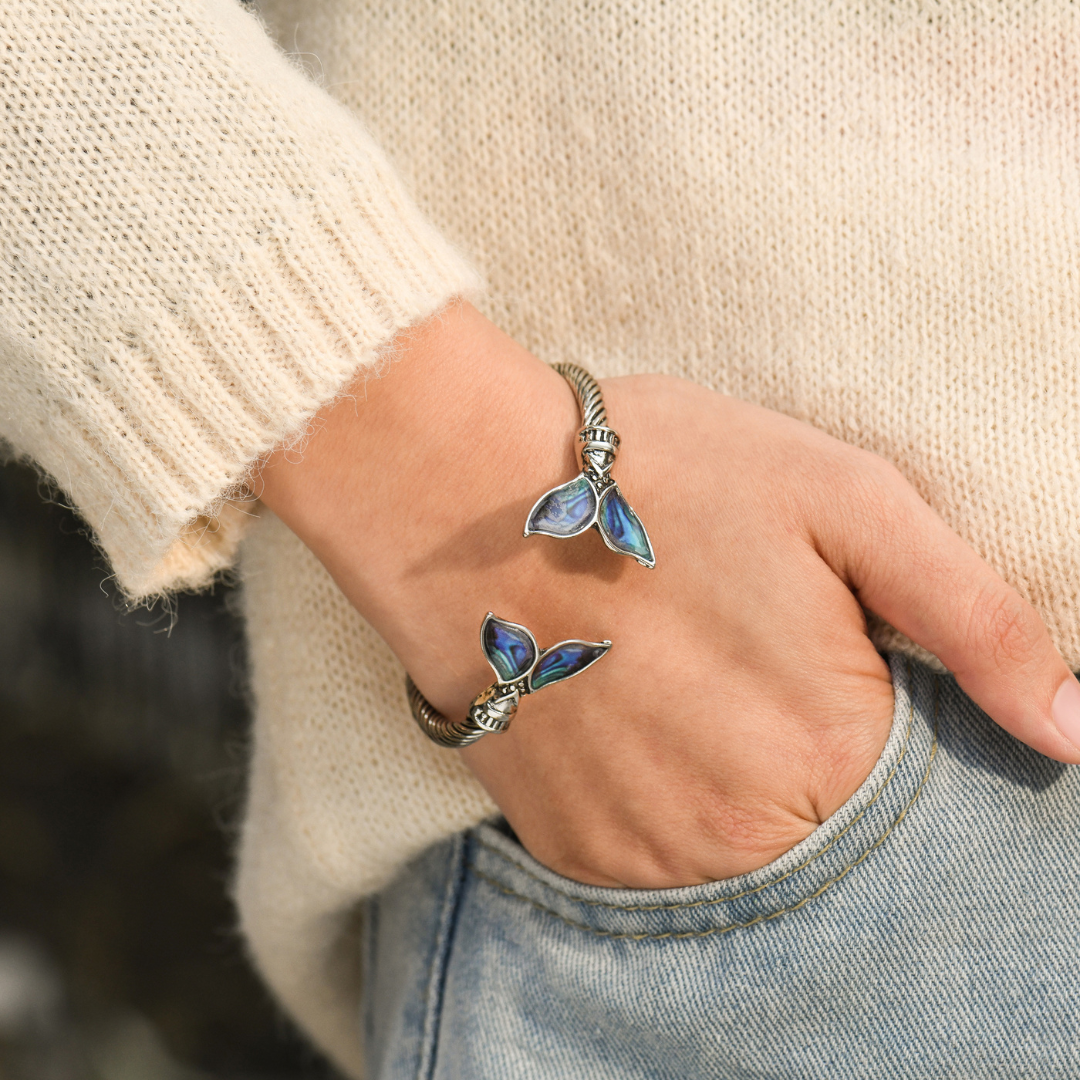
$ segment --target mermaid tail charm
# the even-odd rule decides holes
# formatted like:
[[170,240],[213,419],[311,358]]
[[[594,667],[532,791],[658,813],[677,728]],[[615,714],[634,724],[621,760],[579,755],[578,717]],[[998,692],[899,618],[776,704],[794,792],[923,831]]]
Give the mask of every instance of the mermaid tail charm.
[[526,521],[524,535],[540,534],[563,538],[576,537],[590,528],[596,528],[609,548],[621,554],[629,555],[648,568],[655,567],[655,555],[646,529],[610,475],[620,441],[616,432],[607,425],[607,416],[599,385],[588,372],[576,365],[563,363],[552,365],[570,384],[578,400],[584,425],[580,432],[582,471],[576,478],[545,493],[533,506]]
[[436,710],[423,696],[411,679],[407,677],[407,694],[414,718],[430,739],[444,746],[459,747],[468,745],[486,734],[505,731],[516,714],[521,697],[579,674],[602,657],[611,647],[611,641],[595,642],[573,639],[561,642],[541,651],[532,633],[525,626],[501,619],[488,612],[481,626],[481,643],[484,654],[496,675],[496,681],[474,699],[464,721],[451,721]]
[[578,536],[590,528],[596,528],[609,548],[621,554],[629,555],[648,568],[655,567],[655,556],[646,529],[609,474],[620,442],[615,431],[603,424],[584,427],[578,435],[583,444],[581,453],[583,470],[576,478],[545,493],[534,505],[528,516],[524,532],[526,537],[535,533],[563,538]]
[[573,639],[561,642],[544,650],[540,651],[532,633],[524,626],[501,619],[488,612],[481,627],[481,643],[485,655],[496,674],[499,684],[505,686],[516,685],[524,695],[566,679],[582,672],[607,652],[611,645],[610,640],[599,643]]
[[497,682],[480,694],[469,708],[469,720],[485,732],[505,731],[516,712],[520,697],[579,674],[603,656],[611,646],[610,640],[598,643],[574,639],[561,642],[545,650],[540,650],[532,633],[522,625],[500,619],[489,612],[483,622],[481,629],[482,648],[497,677]]

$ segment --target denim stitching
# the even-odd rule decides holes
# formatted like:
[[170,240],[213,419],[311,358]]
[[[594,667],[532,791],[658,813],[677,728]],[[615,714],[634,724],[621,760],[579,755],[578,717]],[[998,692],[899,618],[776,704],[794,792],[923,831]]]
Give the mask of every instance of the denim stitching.
[[[661,933],[635,933],[604,930],[575,921],[486,875],[472,861],[468,865],[477,877],[504,894],[524,901],[539,911],[557,919],[569,926],[607,939],[635,941],[701,938],[724,934],[733,930],[748,928],[798,910],[821,895],[863,862],[882,845],[901,823],[920,796],[929,777],[938,747],[938,685],[935,679],[933,740],[925,772],[910,800],[885,832],[855,860],[813,892],[791,905],[744,922],[697,931],[669,931]],[[686,905],[686,908],[700,906],[702,902]],[[630,907],[622,910],[636,911],[642,909]],[[610,908],[618,909],[618,905],[603,905]]]
[[426,1007],[421,1037],[421,1051],[416,1076],[418,1080],[430,1080],[434,1073],[442,1014],[442,1009],[448,956],[454,936],[463,888],[465,867],[463,840],[459,837],[455,843],[439,918],[439,923],[428,982]]
[[[898,757],[889,773],[872,797],[853,819],[823,847],[800,864],[779,877],[752,888],[733,895],[714,899],[706,899],[684,903],[644,905],[620,905],[600,900],[580,898],[543,879],[539,874],[516,862],[504,853],[477,837],[477,843],[483,848],[556,893],[583,905],[630,912],[650,912],[672,910],[684,910],[733,902],[775,886],[805,869],[826,853],[855,826],[883,794],[894,778],[907,753],[913,728],[914,697],[911,697],[907,726],[903,743]],[[909,687],[912,674],[910,660],[906,665]],[[935,682],[935,722],[936,726],[937,691]]]

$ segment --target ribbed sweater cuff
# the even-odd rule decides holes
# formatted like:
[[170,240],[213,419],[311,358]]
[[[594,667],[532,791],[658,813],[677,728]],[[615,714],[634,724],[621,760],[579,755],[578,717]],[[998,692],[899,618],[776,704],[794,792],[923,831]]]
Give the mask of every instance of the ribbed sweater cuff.
[[[476,275],[413,207],[383,156],[360,125],[276,51],[255,19],[230,0],[151,3],[84,1],[55,12],[34,5],[0,16],[0,34],[20,44],[4,67],[0,95],[8,100],[9,184],[0,187],[0,242],[6,278],[0,298],[0,388],[4,397],[2,435],[52,475],[93,528],[123,590],[133,599],[206,582],[231,560],[248,517],[233,497],[255,461],[279,443],[302,436],[312,415],[342,392],[398,332],[481,287]],[[56,88],[57,94],[22,95],[30,85]]]

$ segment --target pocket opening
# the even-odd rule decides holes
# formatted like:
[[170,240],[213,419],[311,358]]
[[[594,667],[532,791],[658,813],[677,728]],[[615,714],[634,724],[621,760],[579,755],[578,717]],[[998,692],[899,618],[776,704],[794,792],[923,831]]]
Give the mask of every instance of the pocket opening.
[[918,799],[928,779],[937,747],[936,725],[938,677],[907,657],[890,657],[895,697],[893,726],[885,748],[873,770],[852,797],[806,839],[769,864],[748,874],[702,885],[668,890],[610,889],[580,884],[555,873],[533,859],[508,832],[488,823],[469,836],[468,864],[481,886],[497,890],[509,901],[525,902],[540,914],[553,917],[570,926],[612,938],[641,940],[714,935],[752,926],[798,910],[845,879],[894,834]]

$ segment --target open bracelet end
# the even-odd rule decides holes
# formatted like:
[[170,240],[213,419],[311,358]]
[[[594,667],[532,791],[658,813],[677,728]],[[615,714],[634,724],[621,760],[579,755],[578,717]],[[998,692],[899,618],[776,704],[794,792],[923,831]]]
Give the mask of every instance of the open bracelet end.
[[496,676],[496,681],[475,697],[464,719],[456,721],[448,719],[430,704],[410,677],[406,675],[406,689],[411,712],[418,725],[431,740],[443,746],[458,748],[469,745],[485,735],[506,731],[517,712],[521,697],[579,674],[606,654],[611,647],[611,641],[593,642],[576,639],[564,641],[541,651],[533,634],[523,625],[501,619],[488,612],[481,626],[481,647]]
[[619,435],[606,424],[606,413],[599,385],[588,372],[574,364],[552,365],[569,383],[574,390],[580,406],[584,425],[580,432],[582,471],[576,478],[550,490],[540,497],[529,512],[524,530],[525,537],[535,534],[571,539],[594,527],[612,551],[630,556],[647,568],[655,568],[656,558],[647,530],[610,475],[620,443]]

